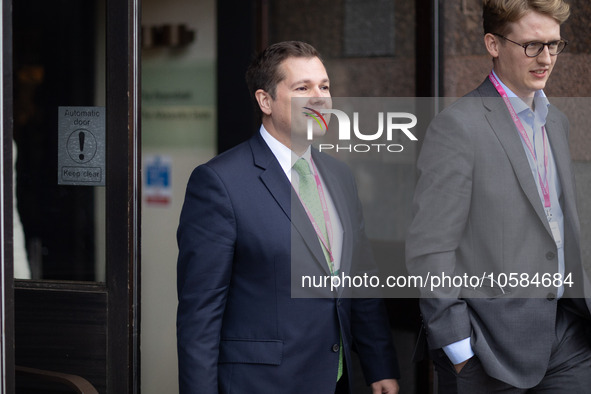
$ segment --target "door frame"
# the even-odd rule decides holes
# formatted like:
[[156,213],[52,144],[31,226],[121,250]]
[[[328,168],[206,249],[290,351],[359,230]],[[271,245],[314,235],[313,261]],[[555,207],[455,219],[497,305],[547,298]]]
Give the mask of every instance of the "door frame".
[[2,332],[0,343],[0,394],[14,393],[14,348],[13,344],[14,336],[13,324],[14,320],[14,309],[13,275],[7,274],[13,272],[12,228],[12,108],[12,45],[11,0],[0,0],[0,30],[0,75],[2,79],[2,91],[0,95],[0,124],[2,128],[2,136],[0,140],[0,232],[3,241],[0,247],[0,321]]
[[[107,346],[107,380],[110,393],[139,393],[140,379],[140,357],[139,353],[140,321],[140,278],[141,168],[140,110],[141,96],[140,55],[141,51],[141,0],[107,0],[106,73],[107,77],[106,90],[106,119],[107,133],[106,204],[107,219],[106,224],[107,241],[106,246],[108,302],[108,326],[109,340]],[[126,228],[127,237],[112,236],[120,232]],[[127,134],[121,129],[125,123]],[[128,169],[122,177],[122,168]]]
[[58,294],[58,299],[78,299],[78,294],[103,300],[100,313],[105,316],[104,325],[105,380],[108,393],[140,393],[139,365],[140,309],[140,210],[141,198],[140,165],[141,161],[140,126],[140,44],[141,31],[140,12],[141,0],[106,0],[106,125],[107,129],[106,150],[106,283],[79,283],[13,280],[12,235],[12,136],[13,132],[12,49],[12,3],[19,0],[0,0],[2,32],[0,62],[2,81],[0,120],[2,135],[0,142],[0,196],[0,234],[3,240],[0,250],[1,263],[0,268],[0,311],[3,333],[0,343],[0,394],[15,392],[15,291],[26,296],[21,299],[40,299],[48,294]]

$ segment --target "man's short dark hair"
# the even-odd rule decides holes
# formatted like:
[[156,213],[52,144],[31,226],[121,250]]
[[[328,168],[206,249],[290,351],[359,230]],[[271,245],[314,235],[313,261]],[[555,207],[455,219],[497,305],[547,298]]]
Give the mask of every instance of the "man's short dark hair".
[[316,49],[311,45],[300,41],[283,41],[271,45],[258,55],[251,63],[246,73],[246,81],[250,93],[250,97],[255,101],[255,92],[260,89],[270,94],[273,99],[275,98],[277,84],[281,82],[285,77],[280,67],[281,63],[290,57],[303,58],[311,58],[316,57],[321,59],[320,55]]

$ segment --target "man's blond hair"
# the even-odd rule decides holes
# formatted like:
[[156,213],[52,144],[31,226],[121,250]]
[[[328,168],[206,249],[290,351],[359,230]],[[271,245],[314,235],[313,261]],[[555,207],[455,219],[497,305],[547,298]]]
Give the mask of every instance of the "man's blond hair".
[[518,21],[529,11],[534,11],[551,17],[561,24],[567,20],[570,14],[570,7],[564,0],[483,0],[483,21],[484,33],[495,33],[505,35],[509,33],[509,23]]

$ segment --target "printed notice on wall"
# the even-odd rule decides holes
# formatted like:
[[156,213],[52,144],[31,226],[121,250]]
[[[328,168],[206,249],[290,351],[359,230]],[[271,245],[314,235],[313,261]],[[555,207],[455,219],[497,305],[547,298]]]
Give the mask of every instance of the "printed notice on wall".
[[144,167],[145,171],[143,191],[145,203],[149,205],[162,207],[170,205],[172,197],[171,175],[172,171],[172,157],[161,155],[146,155],[144,159]]
[[58,185],[105,186],[105,107],[65,107],[59,106],[58,111],[59,138],[58,143]]

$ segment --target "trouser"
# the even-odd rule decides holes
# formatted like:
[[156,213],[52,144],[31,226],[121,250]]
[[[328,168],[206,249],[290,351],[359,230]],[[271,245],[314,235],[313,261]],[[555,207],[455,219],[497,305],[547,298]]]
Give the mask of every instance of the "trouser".
[[438,379],[438,394],[464,394],[495,393],[518,394],[526,393],[531,394],[559,394],[563,393],[576,394],[591,394],[591,347],[589,339],[588,322],[561,306],[561,301],[557,310],[556,335],[547,371],[540,383],[529,389],[519,389],[487,375],[482,366],[477,356],[472,357],[458,374],[455,369],[441,348],[431,353]]
[[335,394],[350,394],[349,381],[347,370],[347,366],[345,361],[343,358],[343,373],[341,377],[337,383],[335,391]]

